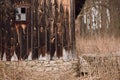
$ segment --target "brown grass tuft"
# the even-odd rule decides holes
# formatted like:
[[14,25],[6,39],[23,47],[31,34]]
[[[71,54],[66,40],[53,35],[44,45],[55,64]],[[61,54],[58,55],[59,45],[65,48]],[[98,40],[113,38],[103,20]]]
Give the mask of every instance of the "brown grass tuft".
[[85,53],[95,53],[93,54],[102,53],[111,53],[120,51],[120,46],[119,42],[120,44],[120,39],[119,38],[109,37],[99,37],[85,38],[77,37],[76,40],[76,44],[77,52],[79,55]]

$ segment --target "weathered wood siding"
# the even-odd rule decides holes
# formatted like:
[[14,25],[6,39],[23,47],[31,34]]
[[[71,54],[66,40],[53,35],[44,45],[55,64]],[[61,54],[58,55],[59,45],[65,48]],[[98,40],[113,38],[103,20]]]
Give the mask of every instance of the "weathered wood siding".
[[[23,60],[28,59],[28,60],[37,59],[43,60],[50,59],[62,58],[66,59],[70,59],[71,56],[72,58],[72,54],[75,53],[75,39],[74,19],[74,5],[70,5],[73,4],[72,1],[73,0],[5,0],[1,6],[0,11],[1,9],[0,16],[0,48],[1,60],[3,60],[3,57],[6,57],[6,60],[14,60],[14,57],[19,60]],[[24,8],[26,9],[22,11],[26,13],[26,19],[27,20],[23,21],[16,20],[16,9],[18,8]],[[5,10],[1,8],[5,7]],[[7,3],[8,1],[9,5]],[[8,16],[5,15],[9,14],[8,15]],[[3,5],[8,5],[6,6]],[[19,14],[18,17],[20,16]]]

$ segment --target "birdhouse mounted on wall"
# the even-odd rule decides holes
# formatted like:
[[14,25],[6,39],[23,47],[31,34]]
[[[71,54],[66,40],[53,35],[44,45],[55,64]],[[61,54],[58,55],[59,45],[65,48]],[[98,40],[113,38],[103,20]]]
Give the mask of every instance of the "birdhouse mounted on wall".
[[16,21],[26,21],[26,16],[27,16],[26,12],[26,8],[24,7],[18,7],[20,8],[16,8],[15,15],[16,15],[15,20]]
[[26,0],[14,0],[14,4],[13,2],[14,6],[14,12],[15,16],[14,14],[15,18],[15,21],[14,19],[15,23],[27,23],[25,24],[29,23],[30,25],[30,17],[31,19],[30,14],[30,5],[31,5],[30,1]]
[[[4,34],[0,36],[1,40],[0,41],[1,46],[0,47],[1,60],[3,60],[3,58],[7,58],[5,60],[13,61],[18,60],[36,60],[34,59],[43,60],[54,60],[59,59],[68,60],[73,59],[73,58],[75,55],[75,37],[74,14],[74,0],[10,0],[9,2],[12,7],[11,12],[15,11],[14,12],[14,18],[9,19],[8,22],[11,21],[11,24],[9,30],[8,28],[6,29],[6,25],[4,25],[5,27],[0,27],[0,28],[6,32],[7,30],[7,33],[5,33],[1,32],[0,34]],[[3,18],[0,18],[0,20],[4,21],[3,20]],[[7,35],[10,35],[10,37],[7,37]],[[0,15],[4,15],[2,14],[0,13]]]

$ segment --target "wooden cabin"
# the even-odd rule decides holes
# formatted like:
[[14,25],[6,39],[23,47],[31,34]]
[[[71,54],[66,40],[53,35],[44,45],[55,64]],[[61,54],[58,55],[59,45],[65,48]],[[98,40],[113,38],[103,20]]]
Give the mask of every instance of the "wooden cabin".
[[[0,49],[1,59],[2,61],[5,54],[7,56],[6,59],[6,60],[10,60],[16,56],[18,60],[32,60],[36,59],[43,60],[65,59],[72,59],[75,54],[75,34],[74,17],[75,19],[74,12],[74,0],[5,0],[4,5],[9,4],[8,6],[4,6],[7,12],[4,11],[4,8],[0,14],[0,16],[4,16],[2,17],[0,17],[0,19],[3,23],[0,24],[0,30],[2,30],[0,33],[1,34],[3,34],[0,37]],[[7,18],[5,14],[7,14],[9,15]],[[5,22],[7,21],[8,23]]]

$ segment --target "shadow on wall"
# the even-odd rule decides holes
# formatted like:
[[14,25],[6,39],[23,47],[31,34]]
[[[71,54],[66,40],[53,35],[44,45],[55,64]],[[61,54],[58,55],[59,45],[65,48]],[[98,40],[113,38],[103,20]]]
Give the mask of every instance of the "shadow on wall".
[[86,0],[75,0],[75,17],[76,19],[82,9],[84,5]]

